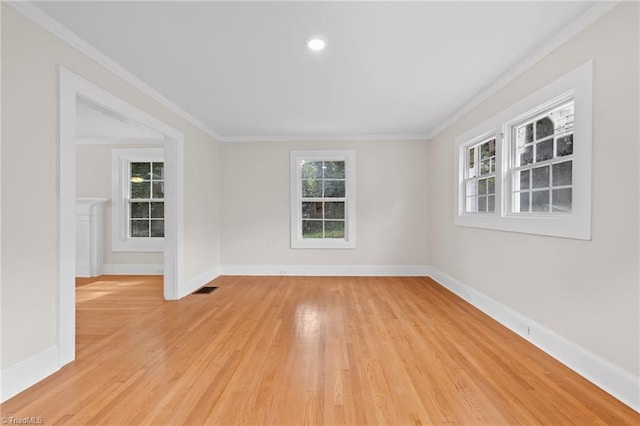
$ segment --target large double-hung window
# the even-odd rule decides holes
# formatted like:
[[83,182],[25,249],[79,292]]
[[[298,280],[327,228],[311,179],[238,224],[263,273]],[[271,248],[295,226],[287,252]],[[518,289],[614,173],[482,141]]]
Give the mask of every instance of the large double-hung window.
[[355,151],[291,151],[291,248],[355,248]]
[[164,250],[165,218],[164,187],[165,183],[164,162],[164,150],[160,148],[136,148],[132,149],[113,149],[112,157],[112,251],[160,251]]
[[457,207],[453,221],[459,225],[590,240],[591,205],[592,63],[588,62],[534,93],[456,139]]
[[541,111],[535,111],[525,118],[509,126],[511,144],[510,173],[509,177],[512,183],[512,194],[511,212],[516,213],[572,213],[572,187],[574,120],[574,97],[570,94],[554,101],[549,105],[542,106]]
[[464,149],[465,161],[465,170],[466,212],[481,213],[487,212],[492,213],[495,211],[495,178],[496,156],[496,138],[493,136],[488,138],[481,138],[480,142],[471,144]]

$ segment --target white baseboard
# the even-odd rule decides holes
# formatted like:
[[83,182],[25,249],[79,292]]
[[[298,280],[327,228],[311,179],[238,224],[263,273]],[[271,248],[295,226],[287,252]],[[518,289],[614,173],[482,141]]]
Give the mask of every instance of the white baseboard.
[[428,276],[430,269],[427,265],[224,265],[220,267],[220,275],[281,275],[304,276]]
[[220,268],[216,267],[187,280],[182,284],[180,293],[177,298],[183,297],[202,287],[219,276]]
[[102,273],[106,275],[154,275],[163,274],[164,268],[163,264],[104,264],[103,266]]
[[466,285],[432,266],[430,276],[437,282],[545,352],[636,411],[640,413],[640,377],[633,374],[617,366],[588,350],[574,343],[545,327],[494,300],[482,293]]
[[58,346],[53,346],[1,371],[0,374],[0,402],[3,402],[32,386],[60,369],[59,363],[58,350]]

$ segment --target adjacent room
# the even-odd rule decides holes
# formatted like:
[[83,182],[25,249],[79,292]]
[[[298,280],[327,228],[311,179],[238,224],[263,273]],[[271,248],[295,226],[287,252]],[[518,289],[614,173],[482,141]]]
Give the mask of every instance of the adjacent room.
[[357,425],[640,424],[640,73],[640,3],[633,1],[386,1],[124,1],[120,2],[6,1],[1,3],[1,279],[0,418],[5,424],[144,424]]

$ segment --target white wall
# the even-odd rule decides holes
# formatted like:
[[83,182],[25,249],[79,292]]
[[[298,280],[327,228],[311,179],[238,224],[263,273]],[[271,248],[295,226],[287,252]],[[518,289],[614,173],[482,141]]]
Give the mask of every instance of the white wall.
[[220,190],[220,144],[179,116],[13,10],[2,3],[2,10],[2,231],[2,356],[1,365],[3,370],[56,346],[57,248],[57,119],[58,83],[57,66],[61,65],[87,79],[183,132],[185,141],[184,156],[186,167],[184,179],[184,251],[185,263],[184,276],[177,278],[187,281],[197,280],[215,270],[219,264]]
[[[639,83],[638,3],[622,3],[610,12],[454,123],[430,142],[428,159],[428,181],[431,206],[429,220],[430,258],[433,266],[618,366],[636,375],[640,374],[639,216]],[[455,138],[522,98],[594,57],[592,242],[453,226],[454,200],[453,142]]]
[[[426,161],[428,145],[423,141],[369,141],[371,142],[315,143],[274,142],[270,143],[230,143],[223,146],[223,164],[222,253],[221,264],[226,265],[427,265],[427,238],[426,219],[428,204],[425,184],[427,177]],[[334,250],[290,249],[290,175],[289,154],[291,150],[313,150],[317,149],[352,149],[356,151],[357,237],[356,249]]]
[[131,143],[125,144],[120,143],[116,144],[101,143],[99,144],[77,144],[76,149],[76,197],[105,198],[111,200],[105,205],[104,214],[104,245],[103,249],[104,257],[103,261],[105,265],[113,265],[107,270],[112,270],[122,265],[163,265],[163,252],[116,252],[112,251],[112,163],[112,150],[126,148],[162,148],[163,144],[152,144],[148,143],[142,144]]

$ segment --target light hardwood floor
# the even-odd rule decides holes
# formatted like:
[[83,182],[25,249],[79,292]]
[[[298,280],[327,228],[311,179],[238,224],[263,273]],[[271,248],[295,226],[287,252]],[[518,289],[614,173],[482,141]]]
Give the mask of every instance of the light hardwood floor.
[[46,424],[89,424],[334,425],[421,424],[500,425],[533,424],[556,425],[640,425],[639,415],[427,278],[299,277],[221,277],[209,284],[220,287],[209,295],[191,295],[174,302],[163,302],[160,277],[104,277],[77,287],[77,360],[37,385],[1,405],[2,417],[41,416]]

